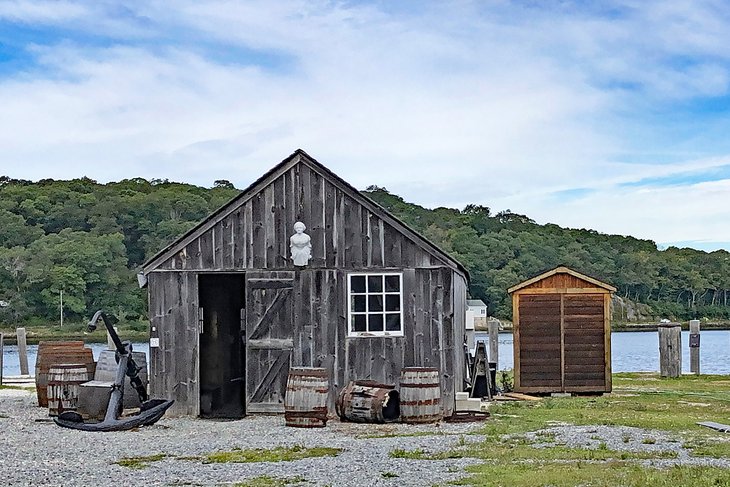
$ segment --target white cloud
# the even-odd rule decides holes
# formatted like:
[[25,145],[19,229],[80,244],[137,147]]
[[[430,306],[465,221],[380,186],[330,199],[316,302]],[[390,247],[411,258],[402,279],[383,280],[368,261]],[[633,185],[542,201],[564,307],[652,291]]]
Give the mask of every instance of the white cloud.
[[[386,12],[373,6],[318,2],[184,2],[94,3],[36,4],[14,2],[18,21],[64,23],[93,37],[112,32],[110,42],[82,44],[71,36],[29,47],[40,66],[0,79],[0,172],[27,178],[90,176],[103,181],[137,176],[169,178],[207,185],[223,177],[242,187],[300,146],[358,187],[377,183],[427,206],[481,203],[500,209],[508,207],[542,220],[668,241],[708,238],[722,229],[694,224],[671,190],[651,189],[649,199],[640,187],[622,187],[624,183],[703,170],[728,164],[723,153],[675,127],[669,133],[651,113],[668,110],[668,104],[701,96],[728,96],[728,54],[713,41],[730,41],[729,21],[718,3],[622,2],[619,15],[610,19],[587,12],[528,9],[509,3],[429,4],[420,12]],[[693,188],[698,206],[714,205],[727,218],[730,214],[720,203],[727,191]],[[553,193],[575,188],[593,188],[584,210],[575,200],[556,200]],[[683,151],[716,157],[688,158],[670,152],[681,145]],[[669,151],[669,163],[651,157]],[[643,163],[626,163],[638,157]]]

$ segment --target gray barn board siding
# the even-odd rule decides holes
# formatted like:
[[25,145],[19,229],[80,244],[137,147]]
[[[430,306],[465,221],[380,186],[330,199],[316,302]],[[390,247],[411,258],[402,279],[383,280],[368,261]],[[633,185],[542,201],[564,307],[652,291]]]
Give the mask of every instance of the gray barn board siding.
[[197,416],[199,412],[198,365],[198,297],[197,276],[191,273],[175,272],[149,274],[150,322],[155,329],[150,336],[160,338],[160,348],[150,348],[150,360],[152,376],[152,393],[154,397],[172,399],[176,401],[169,413],[175,415],[188,415]]
[[[148,276],[151,336],[160,338],[160,347],[151,349],[152,395],[177,400],[170,414],[196,416],[200,414],[198,372],[198,275],[205,273],[245,273],[246,279],[291,277],[292,322],[287,326],[292,336],[291,366],[325,367],[330,373],[331,389],[328,402],[331,412],[338,392],[351,380],[366,379],[398,385],[402,367],[414,366],[437,367],[441,372],[442,398],[446,415],[454,410],[454,391],[462,390],[464,361],[463,350],[467,283],[464,268],[320,166],[294,160],[275,168],[242,194],[144,265]],[[347,275],[351,272],[403,272],[403,337],[348,337]],[[312,258],[306,268],[294,268],[289,257],[289,241],[295,221],[303,221],[312,240]],[[246,320],[253,319],[261,310],[248,310]],[[253,372],[262,377],[264,371]]]

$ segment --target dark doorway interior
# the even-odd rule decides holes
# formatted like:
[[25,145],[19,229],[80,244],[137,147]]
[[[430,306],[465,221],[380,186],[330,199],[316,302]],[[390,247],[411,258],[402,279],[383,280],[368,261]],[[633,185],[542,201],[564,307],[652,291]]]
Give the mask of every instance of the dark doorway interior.
[[202,311],[202,331],[200,335],[200,367],[199,371],[200,385],[200,416],[206,418],[242,418],[245,414],[245,354],[241,334],[241,316],[246,316],[241,312],[245,305],[245,280],[243,274],[212,274],[199,276],[200,304]]

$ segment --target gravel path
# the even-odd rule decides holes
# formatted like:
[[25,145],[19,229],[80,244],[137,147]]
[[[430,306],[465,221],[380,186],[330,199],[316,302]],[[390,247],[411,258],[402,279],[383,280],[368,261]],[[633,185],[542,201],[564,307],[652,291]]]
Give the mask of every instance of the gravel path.
[[[163,419],[153,426],[129,432],[109,433],[80,432],[61,428],[49,421],[45,410],[37,407],[34,393],[15,390],[0,390],[0,484],[7,485],[107,486],[111,485],[139,486],[160,485],[224,485],[263,475],[281,478],[304,477],[307,486],[428,486],[441,484],[465,475],[464,467],[477,461],[473,459],[423,460],[393,459],[388,454],[394,449],[422,449],[429,452],[444,451],[459,443],[461,436],[479,428],[474,424],[449,424],[413,426],[399,424],[381,425],[362,425],[330,421],[325,429],[301,429],[284,427],[283,417],[252,417],[237,421],[217,421],[186,419]],[[226,451],[236,448],[269,448],[294,445],[336,447],[344,450],[340,455],[276,463],[204,464],[199,460],[181,460],[173,457],[201,456],[216,451]],[[171,456],[137,471],[113,463],[123,458],[146,456],[163,454]],[[397,436],[381,438],[367,438],[374,435],[405,435],[428,432],[428,436]],[[469,436],[468,441],[475,441],[478,437]],[[398,477],[386,477],[392,473]]]

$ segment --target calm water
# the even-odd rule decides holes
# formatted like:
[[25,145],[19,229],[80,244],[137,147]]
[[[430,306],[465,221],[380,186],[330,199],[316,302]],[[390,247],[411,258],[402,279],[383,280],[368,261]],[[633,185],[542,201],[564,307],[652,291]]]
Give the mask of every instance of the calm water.
[[[5,376],[20,375],[20,368],[17,345],[5,345],[4,350],[3,372]],[[28,354],[29,372],[34,376],[38,345],[28,345]],[[100,352],[107,349],[107,343],[93,343],[85,345],[93,350],[94,360],[98,360]],[[141,351],[146,353],[149,361],[149,347],[148,343],[132,343],[133,351]]]
[[[614,372],[659,371],[658,332],[613,332],[612,337],[612,368]],[[701,335],[701,372],[711,374],[730,374],[730,330],[712,331],[703,331]],[[511,333],[499,333],[499,369],[513,368],[513,338]],[[20,371],[16,345],[5,345],[4,350],[4,375],[18,375]],[[688,332],[682,332],[683,362],[683,371],[689,372],[689,361]],[[29,372],[34,373],[37,350],[37,345],[29,345]],[[107,347],[105,343],[87,345],[93,349],[94,358],[98,360],[99,352]],[[136,351],[143,351],[149,356],[149,348],[147,343],[135,343],[132,348]],[[486,339],[485,335],[477,334],[478,339]]]
[[[658,332],[613,332],[612,337],[612,372],[659,371],[659,359]],[[702,373],[713,374],[730,374],[730,330],[713,330],[701,332],[700,369]],[[513,337],[511,333],[499,333],[499,369],[513,368]],[[684,372],[689,372],[689,332],[682,331],[682,368]],[[478,339],[487,339],[487,335],[477,334]]]

